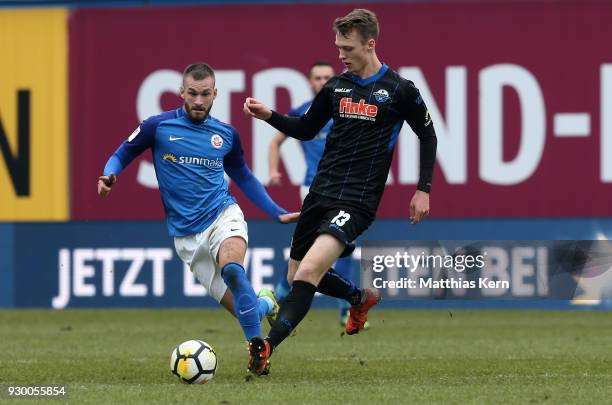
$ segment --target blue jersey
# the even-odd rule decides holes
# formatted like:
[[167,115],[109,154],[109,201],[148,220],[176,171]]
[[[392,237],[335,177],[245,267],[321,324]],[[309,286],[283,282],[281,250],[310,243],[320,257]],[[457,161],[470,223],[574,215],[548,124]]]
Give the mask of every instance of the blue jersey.
[[[312,140],[300,142],[304,153],[307,167],[303,185],[307,186],[311,185],[317,171],[318,164],[323,154],[327,135],[330,131],[334,120],[330,120],[319,132]],[[310,107],[312,100],[311,100],[292,110],[287,115],[298,117],[304,115]]]
[[229,191],[227,182],[224,177],[224,171],[234,180],[249,199],[275,219],[285,211],[273,202],[261,184],[253,175],[246,165],[238,133],[233,127],[210,116],[202,122],[196,123],[187,116],[183,108],[179,108],[149,118],[142,123],[111,157],[104,168],[104,176],[113,173],[117,175],[136,157],[148,148],[152,149],[153,161],[166,216],[168,229],[171,236],[185,236],[200,232],[207,228],[227,206],[236,202]]

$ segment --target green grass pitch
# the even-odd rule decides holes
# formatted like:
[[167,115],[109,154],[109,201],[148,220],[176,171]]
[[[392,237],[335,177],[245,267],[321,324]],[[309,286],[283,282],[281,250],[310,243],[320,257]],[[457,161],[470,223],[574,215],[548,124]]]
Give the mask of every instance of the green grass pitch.
[[[246,381],[247,350],[238,323],[222,310],[121,310],[0,311],[0,385],[24,384],[35,385],[68,384],[67,403],[257,404],[346,403],[384,404],[391,403],[609,403],[612,399],[612,312],[501,311],[434,311],[374,310],[371,315],[372,329],[355,336],[342,336],[334,310],[312,310],[299,328],[296,336],[286,340],[272,358],[271,375]],[[218,373],[210,384],[199,386],[181,385],[169,370],[169,357],[173,348],[181,342],[193,338],[205,340],[213,346],[219,357]]]

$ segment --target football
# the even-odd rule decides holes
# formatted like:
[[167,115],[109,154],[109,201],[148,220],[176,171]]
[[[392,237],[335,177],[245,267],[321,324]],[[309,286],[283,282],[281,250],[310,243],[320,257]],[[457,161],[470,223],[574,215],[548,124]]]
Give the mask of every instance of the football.
[[178,345],[172,352],[170,359],[170,368],[173,374],[176,375],[181,383],[190,384],[205,384],[213,378],[217,370],[218,362],[216,354],[212,347],[206,342],[199,340],[189,340]]

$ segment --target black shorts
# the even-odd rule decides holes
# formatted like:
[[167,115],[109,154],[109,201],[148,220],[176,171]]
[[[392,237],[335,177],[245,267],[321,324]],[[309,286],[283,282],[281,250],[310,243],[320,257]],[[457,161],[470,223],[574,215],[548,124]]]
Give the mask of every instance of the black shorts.
[[290,257],[298,261],[302,260],[318,236],[324,233],[332,235],[346,246],[345,250],[341,257],[350,255],[355,248],[352,242],[372,224],[376,214],[363,205],[357,202],[334,199],[310,192],[305,199],[302,208],[301,214],[292,238]]

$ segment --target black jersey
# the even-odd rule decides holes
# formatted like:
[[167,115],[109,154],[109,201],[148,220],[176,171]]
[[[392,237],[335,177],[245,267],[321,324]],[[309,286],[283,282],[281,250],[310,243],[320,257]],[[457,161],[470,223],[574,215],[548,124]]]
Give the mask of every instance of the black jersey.
[[380,201],[388,174],[395,145],[403,122],[407,121],[421,141],[419,189],[426,192],[430,191],[436,147],[436,136],[428,110],[418,90],[411,81],[405,79],[384,64],[378,73],[366,79],[362,79],[350,73],[346,72],[329,80],[315,98],[309,110],[303,117],[297,118],[282,116],[274,112],[268,122],[287,135],[303,140],[311,138],[333,117],[333,125],[327,139],[324,153],[309,191],[332,198],[358,202],[375,211]]

